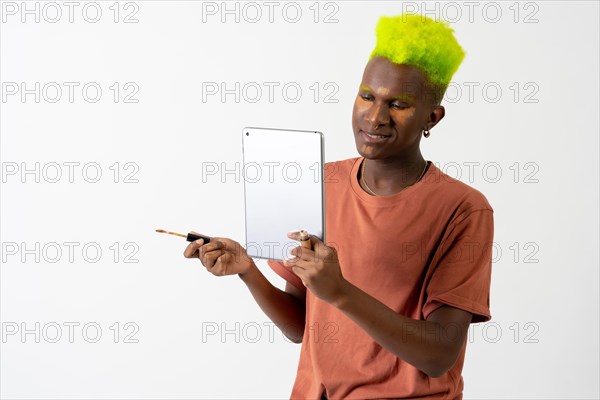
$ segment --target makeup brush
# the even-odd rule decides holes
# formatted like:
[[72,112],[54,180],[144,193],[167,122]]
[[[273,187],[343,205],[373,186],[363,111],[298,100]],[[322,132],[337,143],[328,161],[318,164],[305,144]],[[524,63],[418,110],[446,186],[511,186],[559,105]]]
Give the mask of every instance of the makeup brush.
[[156,232],[160,233],[164,233],[181,237],[186,238],[187,241],[192,242],[199,239],[203,239],[205,244],[210,242],[210,238],[205,236],[199,235],[198,234],[188,233],[187,235],[179,233],[173,232],[168,231],[160,229],[156,229]]

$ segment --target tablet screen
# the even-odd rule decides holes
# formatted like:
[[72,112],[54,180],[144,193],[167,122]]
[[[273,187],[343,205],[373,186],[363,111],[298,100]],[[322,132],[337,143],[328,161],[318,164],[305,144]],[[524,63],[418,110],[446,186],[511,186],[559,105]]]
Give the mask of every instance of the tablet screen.
[[321,132],[258,128],[243,128],[243,171],[245,204],[246,248],[248,255],[254,258],[281,260],[294,257],[289,253],[293,247],[299,246],[299,242],[288,238],[287,232],[304,229],[325,242],[325,202],[323,177],[324,157],[324,138]]

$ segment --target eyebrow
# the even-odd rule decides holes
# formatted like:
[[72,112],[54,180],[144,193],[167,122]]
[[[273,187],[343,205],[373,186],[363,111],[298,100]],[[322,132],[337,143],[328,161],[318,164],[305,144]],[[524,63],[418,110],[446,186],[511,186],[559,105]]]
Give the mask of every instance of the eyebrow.
[[[400,94],[402,95],[395,96],[391,99],[393,100],[412,101],[414,102],[415,100],[413,97],[407,94]],[[366,91],[372,93],[372,89],[365,85],[361,85],[360,88],[361,91]]]

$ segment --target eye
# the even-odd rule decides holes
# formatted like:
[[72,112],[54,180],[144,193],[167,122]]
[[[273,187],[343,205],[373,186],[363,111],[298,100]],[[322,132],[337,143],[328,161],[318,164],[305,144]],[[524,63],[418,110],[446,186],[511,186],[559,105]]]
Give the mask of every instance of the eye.
[[391,104],[391,108],[397,109],[400,110],[406,109],[410,107],[408,104],[401,102],[394,102]]
[[360,98],[365,101],[369,101],[373,100],[373,99],[372,95],[368,94],[361,93],[360,95],[359,93]]

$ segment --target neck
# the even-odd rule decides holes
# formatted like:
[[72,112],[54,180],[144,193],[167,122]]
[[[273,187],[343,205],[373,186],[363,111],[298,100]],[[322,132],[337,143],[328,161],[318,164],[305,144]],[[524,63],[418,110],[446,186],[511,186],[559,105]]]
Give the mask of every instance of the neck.
[[396,193],[405,188],[415,183],[422,176],[426,163],[420,152],[411,158],[395,159],[365,159],[365,174],[364,178],[369,188],[379,195],[388,195]]

